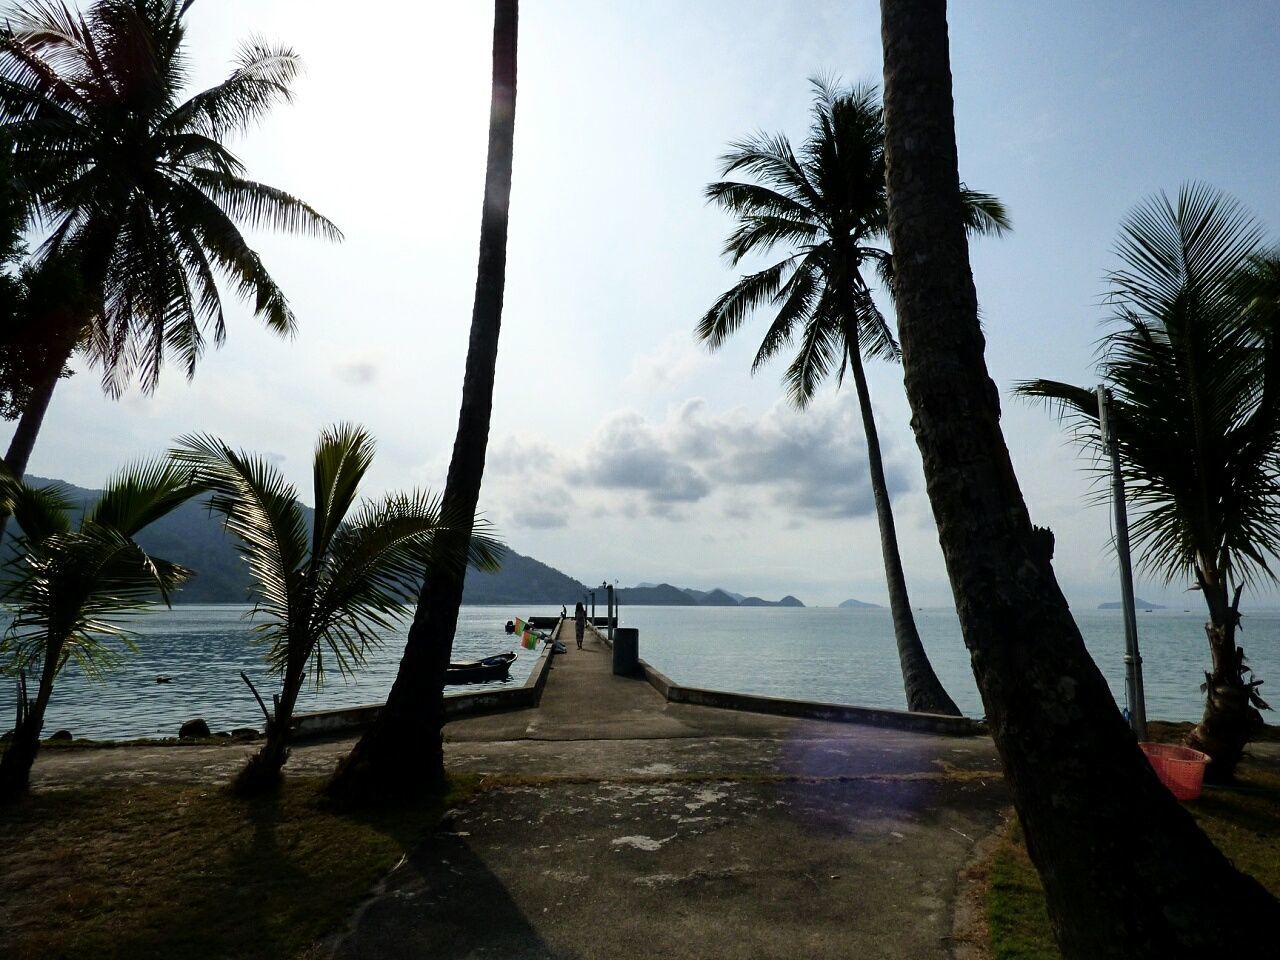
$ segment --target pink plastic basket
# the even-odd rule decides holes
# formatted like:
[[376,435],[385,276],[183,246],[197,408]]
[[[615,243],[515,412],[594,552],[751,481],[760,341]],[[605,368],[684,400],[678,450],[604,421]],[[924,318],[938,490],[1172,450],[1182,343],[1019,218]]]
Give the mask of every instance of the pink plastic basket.
[[1195,800],[1201,796],[1205,765],[1211,760],[1208,755],[1188,747],[1148,742],[1139,743],[1161,782],[1181,801]]

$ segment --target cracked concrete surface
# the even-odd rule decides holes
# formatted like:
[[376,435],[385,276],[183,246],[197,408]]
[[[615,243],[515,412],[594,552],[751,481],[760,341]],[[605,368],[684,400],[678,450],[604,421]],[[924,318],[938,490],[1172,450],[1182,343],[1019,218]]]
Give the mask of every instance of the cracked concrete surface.
[[[669,704],[644,682],[611,676],[608,649],[589,637],[584,650],[556,657],[540,708],[452,722],[447,730],[446,756],[450,769],[481,775],[483,789],[395,868],[326,948],[339,960],[484,958],[771,957],[950,958],[955,878],[975,842],[997,825],[1008,802],[993,745],[986,737],[957,738]],[[32,776],[37,790],[73,783],[173,780],[226,782],[255,744],[228,744],[43,750]],[[350,739],[296,746],[285,771],[293,775],[326,773],[351,746]]]

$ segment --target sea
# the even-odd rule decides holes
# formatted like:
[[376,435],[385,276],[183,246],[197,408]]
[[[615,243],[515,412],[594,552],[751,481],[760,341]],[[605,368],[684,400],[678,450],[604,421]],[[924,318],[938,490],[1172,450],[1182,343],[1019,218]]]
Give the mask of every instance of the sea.
[[[887,609],[682,607],[634,607],[622,609],[622,624],[639,628],[641,657],[681,685],[836,703],[902,709],[904,701],[890,615]],[[138,650],[102,680],[91,680],[69,665],[56,687],[46,719],[45,735],[64,728],[78,738],[117,739],[175,736],[183,721],[201,716],[214,731],[263,726],[261,712],[239,673],[245,671],[268,702],[278,680],[268,670],[263,646],[255,641],[249,607],[187,605],[146,613],[131,622]],[[1151,719],[1194,720],[1201,716],[1203,674],[1209,662],[1202,611],[1139,610],[1139,638],[1143,656],[1147,710]],[[405,630],[389,633],[357,672],[348,676],[329,669],[320,688],[309,683],[296,709],[304,711],[382,702],[394,678],[402,651]],[[524,682],[539,654],[517,646],[503,629],[508,618],[558,614],[559,607],[463,606],[454,645],[455,661],[516,649],[510,683]],[[984,715],[953,609],[922,609],[916,612],[918,630],[935,669],[964,714],[978,718]],[[1076,611],[1077,622],[1119,705],[1124,706],[1123,627],[1119,611]],[[1246,614],[1240,640],[1257,675],[1268,682],[1261,693],[1280,685],[1280,610]],[[0,731],[11,727],[16,704],[14,678],[0,676]],[[450,687],[448,693],[470,692],[486,686]]]

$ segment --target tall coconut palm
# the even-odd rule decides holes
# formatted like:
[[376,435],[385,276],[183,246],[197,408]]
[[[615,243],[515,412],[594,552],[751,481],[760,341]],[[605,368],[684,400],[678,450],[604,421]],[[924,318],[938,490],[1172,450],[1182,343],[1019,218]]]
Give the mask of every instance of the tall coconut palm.
[[[697,336],[712,349],[719,348],[755,310],[766,309],[775,314],[752,364],[752,374],[798,339],[798,346],[784,377],[790,399],[799,408],[807,405],[824,379],[833,372],[841,384],[847,369],[853,378],[866,439],[871,485],[880,530],[883,559],[908,708],[913,711],[958,714],[959,710],[938,679],[925,652],[912,615],[863,360],[898,360],[898,345],[873,296],[867,270],[889,280],[894,261],[887,247],[883,116],[876,89],[868,84],[846,89],[816,78],[811,130],[797,155],[786,137],[760,135],[733,144],[722,160],[722,175],[747,172],[751,181],[720,181],[707,187],[706,197],[738,219],[723,251],[733,265],[781,247],[789,253],[781,260],[744,277],[715,301],[696,327]],[[993,196],[964,190],[966,226],[976,233],[1002,234],[1010,227],[1005,209]]]
[[[1241,591],[1252,582],[1277,579],[1265,559],[1280,549],[1280,317],[1274,280],[1280,261],[1260,260],[1263,232],[1236,202],[1203,185],[1191,184],[1173,200],[1162,193],[1140,206],[1124,222],[1117,251],[1123,266],[1109,275],[1116,328],[1103,340],[1098,372],[1113,394],[1117,436],[1127,498],[1139,512],[1131,530],[1145,568],[1168,583],[1189,578],[1206,602],[1212,669],[1206,673],[1206,709],[1201,723],[1190,733],[1189,742],[1210,755],[1209,778],[1229,780],[1248,740],[1264,725],[1257,708],[1265,707],[1236,639]],[[1019,394],[1049,401],[1078,426],[1077,438],[1090,448],[1099,445],[1097,397],[1092,389],[1037,379],[1018,385]]]
[[6,673],[24,678],[28,670],[39,679],[33,700],[21,691],[18,721],[11,742],[0,760],[0,802],[10,802],[26,792],[31,768],[39,749],[39,738],[56,679],[68,662],[74,661],[80,670],[95,678],[119,659],[120,649],[134,650],[126,620],[158,599],[168,602],[171,591],[190,575],[185,568],[147,554],[133,539],[139,531],[198,493],[189,470],[161,461],[130,467],[114,478],[75,529],[70,522],[75,505],[56,487],[32,489],[5,473],[3,496],[22,530],[1,599],[13,609],[13,619],[0,644],[0,656]]
[[219,279],[248,301],[273,332],[291,336],[296,322],[285,297],[237,225],[340,238],[337,228],[296,196],[246,178],[244,166],[225,144],[260,120],[275,103],[288,100],[301,63],[293,50],[253,41],[241,47],[232,74],[220,84],[182,99],[189,72],[183,16],[192,0],[95,0],[84,13],[59,0],[24,0],[6,10],[0,30],[0,123],[13,148],[13,174],[31,205],[35,228],[45,236],[35,258],[68,260],[80,272],[87,297],[85,308],[67,324],[51,324],[41,333],[49,359],[33,389],[5,458],[12,473],[23,474],[55,387],[71,354],[83,346],[102,371],[105,389],[116,395],[134,377],[147,392],[156,387],[165,358],[177,361],[191,377],[209,336],[220,345],[226,333]]
[[1260,884],[1235,870],[1155,777],[1089,656],[1029,518],[999,425],[998,393],[988,375],[965,234],[959,187],[945,0],[882,0],[889,233],[897,259],[895,294],[907,393],[931,502],[966,644],[1031,855],[1041,875],[1058,943],[1066,960],[1249,956],[1280,929],[1280,906]]
[[[330,663],[345,673],[363,663],[367,648],[381,644],[381,635],[401,622],[426,570],[453,566],[449,545],[457,537],[437,498],[419,491],[393,494],[356,506],[359,487],[373,459],[374,441],[362,428],[342,424],[322,431],[313,458],[314,510],[309,532],[297,491],[270,462],[254,454],[234,451],[222,441],[208,436],[186,437],[174,452],[175,461],[195,468],[196,481],[213,492],[210,508],[224,517],[226,529],[238,538],[254,582],[252,593],[255,638],[266,646],[268,663],[283,681],[267,723],[265,744],[242,770],[235,785],[246,794],[277,786],[287,755],[293,711],[308,673],[319,686]],[[497,546],[491,537],[463,522],[470,553],[457,565],[465,569],[468,561],[490,570],[496,567]]]
[[[470,516],[475,513],[485,466],[505,283],[506,254],[513,156],[516,87],[518,0],[495,0],[492,52],[492,83],[486,176],[480,231],[478,271],[457,431],[443,497],[443,508],[453,516]],[[355,802],[387,790],[398,791],[437,787],[445,778],[442,733],[445,722],[443,691],[464,585],[463,570],[456,567],[427,570],[401,664],[384,710],[336,771],[330,792]],[[465,532],[459,530],[454,552],[465,552]]]

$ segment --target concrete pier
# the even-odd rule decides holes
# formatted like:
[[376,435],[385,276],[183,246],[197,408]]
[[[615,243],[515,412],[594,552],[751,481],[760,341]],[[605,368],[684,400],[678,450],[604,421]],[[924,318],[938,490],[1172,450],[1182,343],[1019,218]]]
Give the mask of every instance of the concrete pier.
[[[980,839],[999,823],[1008,801],[993,746],[985,736],[957,736],[681,702],[648,679],[613,675],[612,652],[593,631],[579,651],[567,626],[567,653],[550,659],[539,705],[453,720],[445,730],[448,769],[478,776],[481,790],[411,851],[318,955],[348,960],[493,957],[552,958],[915,958],[951,960],[958,874]],[[32,775],[37,791],[74,783],[227,782],[257,744],[43,750]],[[325,776],[352,745],[350,737],[297,744],[285,770],[287,777]]]
[[614,675],[611,650],[593,630],[578,651],[567,628],[568,653],[555,657],[539,708],[456,721],[446,731],[451,769],[483,774],[496,788],[453,814],[441,831],[395,872],[336,947],[337,958],[477,957],[588,958],[950,958],[957,875],[976,841],[997,824],[1006,798],[992,744],[984,737],[956,737],[672,702],[646,679]]

